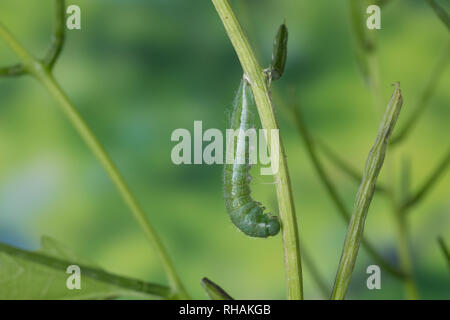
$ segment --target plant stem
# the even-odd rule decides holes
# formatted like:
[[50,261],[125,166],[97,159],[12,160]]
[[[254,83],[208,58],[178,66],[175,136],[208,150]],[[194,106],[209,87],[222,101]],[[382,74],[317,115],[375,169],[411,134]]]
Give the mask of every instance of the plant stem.
[[332,299],[344,299],[349,285],[363,235],[364,226],[368,211],[375,189],[376,181],[384,161],[388,141],[397,120],[402,104],[402,98],[399,83],[396,82],[394,92],[389,102],[379,129],[377,137],[373,146],[368,156],[360,187],[356,196],[351,220],[348,229],[336,277],[332,295]]
[[1,67],[0,70],[0,76],[6,76],[10,77],[15,76],[20,76],[24,74],[25,74],[23,67],[21,64],[17,64],[12,66],[6,67]]
[[122,276],[112,274],[100,269],[86,266],[83,266],[76,262],[71,262],[52,257],[44,254],[24,250],[10,246],[6,244],[0,243],[0,251],[9,255],[48,267],[65,272],[69,265],[78,265],[83,272],[83,276],[116,286],[130,290],[164,298],[170,298],[172,293],[170,288],[164,286]]
[[446,244],[444,240],[440,235],[438,238],[438,243],[441,250],[447,262],[449,269],[450,267],[450,251]]
[[[346,223],[350,223],[350,213],[347,209],[335,186],[327,174],[316,152],[314,141],[304,123],[301,115],[297,108],[293,108],[294,118],[306,146],[306,148],[317,173],[330,197],[335,204],[338,211]],[[380,255],[369,241],[363,236],[362,242],[363,246],[376,262],[395,277],[402,278],[403,276],[402,272],[398,270],[395,266],[393,266]]]
[[364,22],[364,11],[362,10],[364,6],[364,1],[358,0],[348,0],[350,12],[350,18],[352,29],[355,39],[356,45],[355,52],[357,61],[365,82],[369,87],[376,110],[382,113],[383,107],[382,96],[380,86],[380,78],[374,38],[375,34],[368,32]]
[[437,86],[439,80],[445,69],[449,59],[450,49],[450,41],[448,41],[444,49],[442,54],[428,79],[424,89],[418,99],[412,112],[405,122],[403,126],[401,126],[399,132],[392,137],[390,144],[394,145],[398,144],[405,139],[412,130],[425,111],[429,104],[429,101],[433,94]]
[[407,221],[406,220],[405,212],[398,208],[395,213],[395,224],[397,229],[398,247],[398,251],[400,258],[400,264],[406,276],[404,279],[404,286],[407,299],[411,300],[415,300],[419,298],[418,293],[417,287],[413,275],[413,269],[409,242]]
[[134,217],[155,249],[162,263],[169,280],[171,286],[181,298],[187,298],[189,297],[183,286],[167,253],[156,232],[148,220],[142,209],[123,178],[107,153],[88,126],[78,111],[68,98],[52,75],[50,70],[41,62],[33,57],[14,37],[0,22],[0,35],[19,57],[26,71],[32,75],[41,82],[55,100],[81,137],[92,151],[115,185],[121,196],[131,211]]
[[446,10],[435,2],[435,0],[426,0],[426,1],[432,8],[435,12],[435,13],[438,17],[446,26],[449,31],[450,29],[450,17]]
[[[293,118],[305,144],[307,152],[316,171],[331,199],[338,210],[338,212],[345,222],[349,223],[351,215],[347,209],[335,186],[326,172],[317,154],[315,146],[314,140],[304,123],[302,116],[297,108],[292,107]],[[370,242],[364,237],[362,240],[362,245],[371,257],[381,266],[395,277],[402,278],[403,276],[402,272],[398,270],[395,266],[393,266],[381,256]],[[377,191],[379,189],[375,187]]]
[[[342,158],[328,146],[324,142],[317,139],[314,139],[317,145],[331,162],[344,173],[352,179],[356,183],[360,183],[362,178],[362,174],[355,168],[351,164],[347,163],[345,159]],[[379,183],[377,183],[376,187],[376,191],[386,195],[390,190],[385,186]]]
[[404,282],[404,288],[407,299],[414,300],[418,299],[418,292],[413,273],[412,257],[410,253],[411,249],[410,247],[406,211],[408,210],[400,205],[405,202],[405,200],[409,198],[409,189],[411,178],[411,167],[409,158],[403,158],[401,169],[400,182],[400,188],[397,199],[394,194],[390,197],[392,204],[394,214],[395,224],[397,231],[398,243],[397,241],[398,251],[397,249],[400,259],[400,264],[406,275]]
[[380,77],[378,63],[378,58],[375,49],[374,49],[367,53],[367,58],[368,66],[370,81],[370,90],[375,107],[378,112],[381,113],[383,109],[383,102],[381,89],[380,82]]
[[327,299],[329,297],[330,293],[330,289],[325,278],[324,278],[308,250],[305,249],[304,243],[303,241],[302,250],[302,259],[305,267],[310,273],[312,278],[316,284],[322,296]]
[[446,154],[442,160],[425,181],[423,184],[413,195],[406,198],[402,205],[402,209],[407,209],[411,208],[422,200],[426,195],[432,188],[438,180],[444,173],[450,164],[450,147]]
[[[293,198],[284,148],[280,136],[279,151],[279,170],[275,177],[278,202],[279,211],[282,224],[282,230],[288,299],[303,299],[303,288],[299,238]],[[260,67],[235,15],[227,0],[212,0],[235,50],[245,73],[249,79],[263,128],[269,132],[273,129],[278,130],[278,125],[276,120],[270,95],[265,76],[261,67]],[[270,140],[268,144],[270,150],[270,144]]]
[[59,56],[62,51],[65,41],[65,0],[55,0],[55,20],[53,29],[51,45],[45,58],[44,59],[45,65],[51,70],[56,62]]
[[208,297],[212,300],[234,300],[232,297],[219,286],[217,284],[205,277],[201,280],[201,284]]
[[73,105],[50,73],[45,69],[41,68],[36,70],[36,76],[46,88],[62,109],[71,123],[94,154],[112,180],[120,194],[131,211],[147,237],[154,247],[158,255],[169,278],[171,286],[182,296],[187,296],[179,278],[154,228],[153,228],[129,187],[123,178],[107,153],[83,119],[77,110]]

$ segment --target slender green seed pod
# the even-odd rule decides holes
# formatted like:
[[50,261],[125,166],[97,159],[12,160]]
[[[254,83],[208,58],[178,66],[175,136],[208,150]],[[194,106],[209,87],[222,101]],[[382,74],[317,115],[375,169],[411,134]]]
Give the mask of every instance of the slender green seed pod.
[[343,249],[334,285],[332,296],[332,300],[340,300],[344,299],[349,286],[361,242],[363,237],[364,227],[369,209],[375,190],[377,179],[382,167],[387,149],[389,139],[393,131],[403,103],[400,87],[400,83],[394,83],[395,88],[387,107],[374,144],[371,149],[367,158],[360,186],[356,195],[351,219],[348,227]]
[[276,81],[281,77],[284,71],[286,63],[287,57],[288,30],[284,22],[279,28],[277,34],[275,38],[274,43],[272,54],[272,60],[270,68],[271,73],[272,81]]
[[277,217],[268,213],[264,213],[265,207],[252,199],[249,185],[251,178],[249,172],[251,165],[249,160],[250,144],[245,133],[250,129],[254,129],[254,125],[250,107],[252,104],[255,110],[251,88],[247,80],[242,79],[234,104],[231,120],[231,129],[240,131],[234,144],[234,138],[228,141],[227,152],[227,160],[229,157],[228,152],[233,151],[233,161],[226,161],[223,173],[224,196],[227,211],[234,225],[247,235],[253,237],[260,237],[264,238],[276,235],[280,230],[280,224]]

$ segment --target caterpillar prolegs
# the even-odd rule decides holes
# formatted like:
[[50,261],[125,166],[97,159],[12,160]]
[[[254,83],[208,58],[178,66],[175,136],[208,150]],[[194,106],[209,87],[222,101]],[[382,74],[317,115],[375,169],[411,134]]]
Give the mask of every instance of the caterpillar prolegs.
[[249,171],[251,167],[249,159],[250,144],[247,137],[243,134],[249,129],[254,128],[252,113],[250,109],[251,105],[255,110],[252,91],[248,82],[244,77],[242,80],[234,102],[231,120],[231,129],[239,131],[236,144],[232,138],[234,159],[231,164],[226,160],[223,174],[224,194],[225,202],[227,211],[234,225],[247,235],[253,237],[267,237],[276,235],[280,230],[280,223],[277,217],[269,213],[264,213],[265,208],[260,203],[253,200],[251,196],[250,184],[251,178]]

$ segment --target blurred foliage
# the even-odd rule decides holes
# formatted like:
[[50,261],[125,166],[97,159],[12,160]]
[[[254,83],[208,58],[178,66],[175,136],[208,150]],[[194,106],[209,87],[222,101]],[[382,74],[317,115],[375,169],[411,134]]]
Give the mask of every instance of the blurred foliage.
[[[130,184],[164,242],[182,278],[195,298],[206,298],[199,281],[206,276],[222,284],[234,298],[284,299],[285,291],[281,236],[265,240],[248,238],[233,227],[226,213],[222,195],[221,166],[193,165],[176,166],[170,161],[171,132],[178,127],[193,130],[193,120],[202,120],[204,128],[225,129],[234,93],[240,81],[241,68],[211,1],[159,0],[67,0],[68,4],[79,4],[82,10],[82,31],[69,31],[66,46],[55,71],[63,87],[103,143]],[[50,235],[109,271],[166,284],[161,266],[107,176],[42,87],[30,77],[14,79],[0,78],[0,241],[28,249],[38,249],[41,234]],[[289,30],[289,49],[285,76],[273,86],[283,94],[291,88],[297,90],[301,107],[311,131],[361,170],[380,121],[380,115],[372,105],[370,95],[361,78],[355,61],[348,8],[342,1],[302,1],[236,0],[232,3],[261,62],[269,65],[273,37],[280,23],[285,20]],[[378,51],[383,94],[387,103],[391,91],[390,82],[401,81],[405,105],[398,123],[407,118],[446,42],[448,31],[424,2],[395,0],[382,9],[382,29],[377,31]],[[346,229],[314,172],[297,131],[279,109],[278,115],[288,157],[302,242],[331,286],[339,260]],[[447,172],[426,199],[409,215],[415,269],[422,298],[449,298],[449,276],[445,261],[436,242],[437,235],[448,235],[450,226],[450,180]],[[447,67],[430,102],[430,106],[403,146],[387,153],[392,163],[382,169],[380,180],[394,185],[398,180],[402,156],[412,158],[412,188],[417,187],[448,148],[450,117],[450,75]],[[2,0],[0,4],[0,18],[28,49],[41,56],[47,49],[52,21],[53,1]],[[364,231],[386,258],[397,262],[395,229],[389,203],[375,194]],[[386,299],[403,297],[401,282],[382,273],[382,290],[369,291],[366,287],[366,267],[373,263],[362,249],[358,259],[348,298]],[[358,187],[331,164],[328,169],[350,208]],[[276,213],[276,202],[273,185],[255,176],[253,189],[258,198]],[[305,288],[307,298],[320,298],[320,292],[306,269]],[[0,63],[4,65],[17,61],[4,43],[0,41]]]

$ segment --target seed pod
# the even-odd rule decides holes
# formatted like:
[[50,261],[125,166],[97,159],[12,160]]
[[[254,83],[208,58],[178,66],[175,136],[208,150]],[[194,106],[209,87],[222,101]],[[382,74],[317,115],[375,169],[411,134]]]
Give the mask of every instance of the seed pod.
[[251,104],[256,109],[254,105],[252,92],[247,80],[242,79],[234,104],[231,120],[231,129],[239,131],[236,144],[234,144],[234,136],[228,143],[233,144],[233,148],[229,145],[227,147],[227,159],[229,149],[233,149],[233,161],[229,161],[225,162],[223,177],[225,203],[227,211],[234,225],[247,235],[253,237],[266,237],[276,235],[280,229],[280,224],[277,217],[263,212],[265,208],[251,198],[250,183],[251,177],[249,173],[251,166],[249,159],[250,148],[250,144],[247,137],[244,133],[248,130],[254,128],[254,125],[250,109]]
[[287,53],[288,31],[286,25],[283,23],[279,28],[277,34],[275,38],[274,43],[272,54],[272,60],[270,68],[271,72],[272,81],[278,80],[282,75],[284,71],[287,57]]

